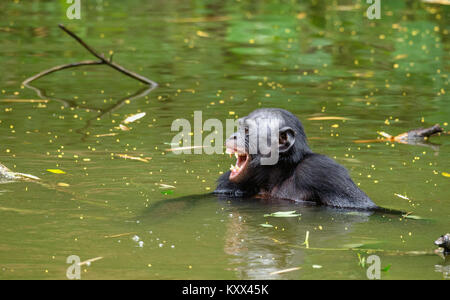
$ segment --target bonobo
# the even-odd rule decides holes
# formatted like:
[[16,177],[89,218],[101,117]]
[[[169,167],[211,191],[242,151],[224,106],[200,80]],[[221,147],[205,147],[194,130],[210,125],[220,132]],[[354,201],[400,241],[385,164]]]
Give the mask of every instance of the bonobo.
[[286,110],[271,108],[255,110],[247,116],[239,119],[239,130],[226,140],[227,153],[235,154],[238,163],[219,178],[217,187],[214,193],[232,197],[258,197],[284,199],[298,201],[311,201],[317,204],[342,208],[363,209],[379,209],[368,196],[355,185],[345,168],[326,156],[318,154],[312,152],[307,143],[307,139],[302,124],[296,116]]

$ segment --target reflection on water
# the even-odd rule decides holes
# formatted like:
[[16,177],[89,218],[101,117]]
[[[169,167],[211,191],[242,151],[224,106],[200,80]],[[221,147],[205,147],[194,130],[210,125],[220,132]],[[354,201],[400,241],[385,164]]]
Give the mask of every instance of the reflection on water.
[[[450,207],[448,188],[450,165],[450,139],[445,135],[433,137],[425,146],[382,142],[354,143],[358,140],[376,139],[380,131],[394,134],[439,124],[447,131],[450,112],[448,101],[449,40],[448,35],[449,6],[426,4],[419,1],[384,1],[382,19],[373,22],[364,17],[366,2],[303,1],[299,3],[272,1],[226,1],[188,2],[131,0],[126,2],[104,1],[86,5],[84,20],[77,22],[68,22],[62,2],[34,1],[32,5],[10,1],[0,2],[0,10],[9,12],[0,21],[0,64],[5,71],[0,78],[0,162],[16,173],[27,173],[40,178],[40,182],[10,180],[0,187],[0,278],[65,279],[67,256],[78,255],[82,260],[103,257],[82,269],[82,279],[134,278],[169,279],[183,278],[196,279],[290,278],[295,279],[366,279],[366,269],[360,266],[358,254],[367,258],[368,249],[376,250],[383,268],[391,266],[381,279],[442,279],[448,263],[433,253],[435,238],[449,231]],[[260,107],[279,107],[289,110],[302,120],[313,151],[328,155],[348,168],[354,181],[380,206],[408,212],[423,219],[402,219],[394,215],[368,214],[303,205],[219,199],[208,194],[214,189],[216,180],[230,165],[229,157],[218,155],[177,155],[166,150],[175,133],[170,130],[172,122],[179,117],[193,121],[193,111],[202,110],[204,120],[238,118]],[[57,28],[62,22],[100,52],[114,51],[114,61],[159,83],[159,87],[153,90],[104,66],[83,67],[57,72],[33,82],[33,86],[21,86],[24,79],[54,66],[89,59],[89,54]],[[128,115],[146,112],[145,117],[129,125],[128,132],[117,128]],[[293,210],[302,214],[300,218],[263,217],[269,213]],[[272,274],[288,268],[301,268],[287,273]],[[309,231],[309,249],[303,244]],[[132,239],[134,235],[139,236],[142,247]],[[58,169],[65,173],[50,173],[48,169]],[[262,227],[266,222],[274,227]]]

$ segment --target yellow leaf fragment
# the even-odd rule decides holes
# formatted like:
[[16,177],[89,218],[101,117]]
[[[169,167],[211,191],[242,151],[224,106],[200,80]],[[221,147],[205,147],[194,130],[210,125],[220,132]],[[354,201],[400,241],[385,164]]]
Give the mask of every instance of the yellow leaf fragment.
[[394,60],[398,60],[403,59],[409,56],[406,54],[401,54],[397,55],[394,59]]
[[62,170],[58,169],[47,169],[48,172],[56,174],[66,174],[66,172]]
[[301,13],[297,14],[297,19],[303,19],[308,15],[304,12],[299,12]]
[[209,34],[206,32],[204,32],[199,30],[196,32],[197,36],[204,37],[209,37]]

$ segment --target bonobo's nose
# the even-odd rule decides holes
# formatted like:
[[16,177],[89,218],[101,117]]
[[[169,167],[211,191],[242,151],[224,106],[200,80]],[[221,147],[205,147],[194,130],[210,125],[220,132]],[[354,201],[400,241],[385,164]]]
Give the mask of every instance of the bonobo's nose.
[[225,144],[226,148],[235,149],[236,149],[237,145],[237,133],[232,134],[226,141]]

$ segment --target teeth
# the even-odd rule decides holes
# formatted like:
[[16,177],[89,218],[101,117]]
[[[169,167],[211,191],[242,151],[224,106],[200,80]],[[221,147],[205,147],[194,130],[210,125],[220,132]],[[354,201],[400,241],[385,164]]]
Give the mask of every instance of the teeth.
[[231,165],[230,170],[232,171],[236,171],[234,172],[239,171],[240,171],[241,167],[235,166],[236,165]]

